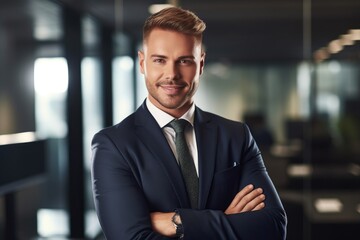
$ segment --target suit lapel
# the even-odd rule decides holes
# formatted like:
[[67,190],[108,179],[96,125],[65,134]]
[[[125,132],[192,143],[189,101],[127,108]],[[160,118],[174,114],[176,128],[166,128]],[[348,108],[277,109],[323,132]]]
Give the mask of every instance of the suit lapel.
[[214,174],[216,156],[217,132],[216,125],[212,123],[210,118],[202,111],[198,108],[196,108],[195,123],[195,130],[197,141],[197,145],[199,158],[199,162],[200,190],[199,205],[200,209],[205,209],[206,205]]
[[161,165],[164,169],[167,176],[173,187],[174,191],[177,196],[179,200],[180,206],[183,208],[190,208],[190,203],[187,197],[186,189],[182,179],[181,173],[175,158],[161,129],[146,107],[144,102],[143,105],[136,111],[135,115],[136,133],[140,139],[153,155],[155,159],[159,161]]

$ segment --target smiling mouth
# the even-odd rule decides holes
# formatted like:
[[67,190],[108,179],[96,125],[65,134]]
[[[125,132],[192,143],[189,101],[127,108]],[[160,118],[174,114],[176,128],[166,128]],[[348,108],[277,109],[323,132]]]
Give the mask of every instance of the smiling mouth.
[[164,93],[166,93],[170,95],[175,95],[181,92],[186,86],[187,85],[177,84],[161,84],[158,86],[166,92]]

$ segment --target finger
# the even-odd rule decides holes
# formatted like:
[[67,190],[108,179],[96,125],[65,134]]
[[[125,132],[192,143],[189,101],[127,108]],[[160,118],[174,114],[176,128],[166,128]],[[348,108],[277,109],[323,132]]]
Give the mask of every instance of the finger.
[[250,207],[253,205],[254,208],[259,202],[257,202],[255,201],[256,204],[252,203],[252,201],[261,195],[263,191],[261,188],[257,188],[259,189],[256,189],[247,194],[240,200],[236,206],[234,206],[234,209],[239,212],[242,212],[247,205],[250,204],[250,206],[245,209],[245,211],[249,211]]
[[246,205],[242,208],[241,212],[251,211],[255,208],[265,200],[265,196],[264,194],[260,194],[260,195],[254,198],[250,201],[246,203]]
[[228,214],[233,214],[248,211],[250,211],[258,205],[263,200],[265,196],[259,197],[262,193],[264,191],[260,188],[253,190],[254,185],[250,184],[241,190],[235,197],[232,202],[226,210],[225,213]]
[[263,202],[260,203],[253,209],[250,211],[255,211],[263,209],[265,207],[265,203]]
[[229,206],[229,208],[233,208],[237,206],[242,199],[254,189],[254,186],[251,184],[250,184],[245,187],[239,192],[238,192]]

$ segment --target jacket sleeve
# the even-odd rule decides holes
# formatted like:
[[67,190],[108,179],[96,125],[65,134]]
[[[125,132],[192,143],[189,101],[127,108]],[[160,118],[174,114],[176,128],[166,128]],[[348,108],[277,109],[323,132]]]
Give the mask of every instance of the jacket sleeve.
[[100,132],[94,136],[92,144],[92,179],[95,208],[97,212],[100,223],[107,240],[132,239],[170,239],[156,233],[152,230],[148,206],[142,191],[126,161],[108,136]]
[[[109,137],[105,133],[101,132],[94,136],[92,144],[92,178],[95,207],[104,233],[108,240],[119,239],[172,239],[160,235],[152,230],[147,200],[142,189],[134,175],[134,170]],[[266,206],[263,210],[230,215],[226,215],[221,211],[209,209],[202,210],[184,209],[178,209],[181,216],[184,228],[184,239],[232,240],[237,239],[285,239],[286,216],[278,196],[265,169],[261,156],[247,128],[245,127],[246,145],[241,164],[241,171],[239,176],[242,187],[251,183],[258,187],[262,187],[266,196],[265,202]]]
[[265,202],[265,208],[261,210],[236,214],[226,215],[223,211],[209,210],[211,209],[202,210],[180,209],[178,210],[181,217],[184,229],[184,240],[193,239],[233,239],[250,240],[257,239],[278,240],[286,238],[286,229],[287,221],[286,214],[277,192],[270,179],[264,165],[263,160],[256,144],[250,133],[249,129],[244,124],[245,140],[245,150],[242,157],[242,170],[239,175],[241,188],[251,183],[256,187],[261,187],[264,191],[266,197]]

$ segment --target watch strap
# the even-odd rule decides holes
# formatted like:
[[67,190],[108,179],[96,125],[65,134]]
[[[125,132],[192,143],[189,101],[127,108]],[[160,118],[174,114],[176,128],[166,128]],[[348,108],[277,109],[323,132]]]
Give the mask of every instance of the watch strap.
[[179,222],[179,218],[180,220],[181,218],[178,211],[176,210],[175,209],[175,214],[173,215],[171,220],[174,225],[176,229],[176,237],[179,239],[183,239],[184,233],[183,226],[181,222]]

